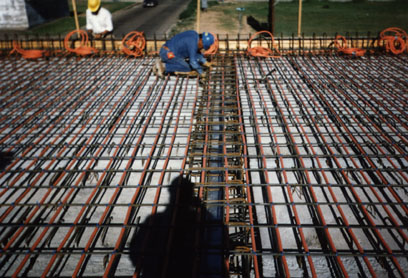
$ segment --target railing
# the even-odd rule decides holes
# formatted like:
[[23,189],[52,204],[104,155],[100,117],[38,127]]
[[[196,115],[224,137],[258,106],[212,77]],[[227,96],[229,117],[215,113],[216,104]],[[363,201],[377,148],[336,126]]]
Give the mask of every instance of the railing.
[[[303,54],[311,52],[314,53],[329,53],[335,50],[333,42],[338,34],[328,35],[327,34],[319,35],[314,34],[310,37],[303,36],[297,37],[293,34],[289,37],[284,37],[282,34],[274,37],[274,46],[282,55],[289,54]],[[0,53],[7,56],[13,48],[13,41],[18,41],[23,49],[44,49],[52,51],[60,51],[64,50],[64,38],[62,35],[51,37],[52,36],[26,35],[9,35],[5,34],[0,40]],[[362,35],[357,33],[353,34],[341,34],[347,39],[349,47],[355,47],[362,48],[373,51],[384,50],[384,42],[380,40],[378,36],[369,33]],[[219,43],[219,52],[245,52],[248,46],[248,41],[253,34],[243,35],[226,35],[216,35]],[[124,54],[122,50],[122,39],[109,36],[102,39],[89,39],[89,45],[103,51],[100,53],[119,54]],[[145,55],[155,55],[169,37],[165,35],[160,36],[146,37],[146,46],[144,50]],[[263,37],[261,41],[259,37],[254,40],[253,45],[259,45],[270,46],[270,38]],[[79,40],[70,40],[72,45],[79,44]]]

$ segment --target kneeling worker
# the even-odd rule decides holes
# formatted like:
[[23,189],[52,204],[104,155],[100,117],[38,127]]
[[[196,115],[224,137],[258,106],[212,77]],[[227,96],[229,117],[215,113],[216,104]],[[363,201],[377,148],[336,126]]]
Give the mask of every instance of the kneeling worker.
[[89,33],[94,35],[95,38],[99,38],[104,37],[109,33],[113,32],[112,16],[110,12],[106,9],[100,6],[100,0],[88,0],[88,8],[86,11],[86,28]]
[[202,66],[210,67],[211,63],[207,61],[201,53],[202,50],[208,50],[214,42],[214,36],[207,32],[200,34],[194,31],[190,30],[178,34],[165,43],[160,50],[160,59],[156,59],[153,69],[154,73],[162,78],[165,73],[173,73],[177,75],[198,76],[205,77]]

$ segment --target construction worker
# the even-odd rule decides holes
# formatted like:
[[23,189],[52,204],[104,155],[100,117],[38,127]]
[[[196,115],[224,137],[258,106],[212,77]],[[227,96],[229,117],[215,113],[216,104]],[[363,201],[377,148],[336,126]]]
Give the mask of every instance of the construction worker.
[[113,31],[112,16],[110,12],[106,9],[100,6],[100,0],[88,0],[88,8],[86,11],[86,28],[89,34],[93,34],[95,38],[100,38],[105,36]]
[[160,58],[156,59],[155,64],[152,71],[162,79],[165,73],[173,73],[177,75],[196,76],[205,77],[205,73],[203,70],[202,66],[206,67],[210,67],[211,63],[207,61],[201,53],[202,50],[208,50],[214,42],[214,36],[207,32],[200,34],[191,30],[177,34],[163,45],[159,52]]

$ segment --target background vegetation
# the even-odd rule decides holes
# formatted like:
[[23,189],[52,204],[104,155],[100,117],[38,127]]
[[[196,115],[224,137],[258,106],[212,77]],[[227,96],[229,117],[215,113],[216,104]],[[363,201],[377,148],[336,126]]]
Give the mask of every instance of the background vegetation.
[[[364,0],[356,0],[352,2],[330,2],[326,0],[304,0],[302,6],[302,33],[308,37],[315,33],[320,36],[324,33],[331,35],[337,33],[345,34],[346,32],[353,33],[367,34],[369,32],[376,34],[386,28],[391,27],[398,27],[408,31],[408,1],[404,0],[397,0],[390,2],[375,2]],[[223,24],[227,26],[232,24],[238,17],[237,7],[246,9],[242,12],[242,16],[252,16],[262,23],[266,23],[268,15],[269,6],[268,2],[230,2],[226,3],[210,2],[209,11],[214,10],[221,11],[226,15],[223,19]],[[293,34],[297,34],[298,8],[298,0],[291,2],[279,2],[275,7],[275,35],[291,36]],[[196,1],[192,0],[190,5],[185,12],[180,17],[179,25],[184,25],[189,24],[194,28]]]

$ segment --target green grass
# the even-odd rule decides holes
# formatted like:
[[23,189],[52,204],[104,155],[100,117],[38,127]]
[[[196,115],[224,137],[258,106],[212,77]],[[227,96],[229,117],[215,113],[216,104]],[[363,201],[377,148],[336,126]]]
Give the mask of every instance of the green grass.
[[[348,32],[353,35],[356,32],[363,35],[369,33],[376,34],[386,28],[391,27],[398,27],[408,31],[408,1],[402,0],[397,0],[393,2],[372,2],[361,0],[343,3],[339,2],[330,2],[326,0],[305,0],[302,6],[302,32],[306,36],[326,34],[330,35],[334,35],[335,33],[344,34]],[[238,15],[236,8],[241,7],[245,8],[243,15],[255,17],[259,21],[263,23],[267,23],[269,5],[268,2],[240,2],[238,3],[224,3],[220,4],[215,7],[210,6],[210,10],[213,9],[224,12],[225,16],[223,24],[227,26],[232,24],[232,20],[236,19]],[[298,0],[291,2],[284,2],[278,3],[275,7],[275,35],[291,36],[293,34],[297,35],[298,9]],[[187,24],[190,18],[185,18]],[[195,13],[195,9],[192,16],[194,19]]]
[[[112,13],[116,11],[124,8],[130,5],[136,4],[133,2],[103,2],[102,0],[101,5],[101,6],[107,9]],[[81,14],[85,14],[87,7],[87,0],[77,0],[76,4],[78,13]],[[72,1],[70,0],[68,0],[70,9],[70,11],[73,11],[72,5]]]
[[[43,35],[47,34],[52,35],[56,35],[60,34],[63,35],[68,32],[73,30],[76,28],[75,23],[75,21],[73,15],[72,17],[66,17],[55,20],[54,21],[39,25],[32,28],[24,32],[24,33],[29,34],[34,34]],[[84,26],[86,24],[86,20],[84,16],[80,16],[78,19],[79,23],[80,26]]]
[[179,15],[179,19],[182,20],[188,19],[190,18],[194,18],[196,15],[197,1],[191,0],[188,5],[184,11]]
[[[182,20],[192,18],[194,18],[196,15],[197,1],[193,0],[191,1],[190,1],[186,9],[179,15],[179,19]],[[210,9],[215,7],[219,7],[219,3],[215,1],[209,1],[208,4],[208,6]]]
[[[171,29],[169,36],[173,36],[180,32],[188,30],[192,30],[195,29],[196,19],[196,15],[197,1],[195,0],[191,0],[193,1],[190,1],[187,7],[179,16],[179,21],[176,25],[176,26]],[[217,9],[214,7],[219,7],[219,3],[215,1],[208,1],[208,8],[210,9],[212,8]]]
[[[179,15],[179,21],[175,27],[174,26],[169,35],[172,36],[178,33],[186,30],[193,29],[196,23],[196,15],[197,1],[195,0],[191,0],[185,10]],[[208,3],[208,7],[211,8],[217,6],[218,6],[218,2],[214,1],[209,1]]]
[[[61,34],[63,35],[76,28],[72,5],[72,1],[69,0],[69,4],[71,16],[66,17],[62,18],[43,24],[36,26],[22,33],[26,34],[33,34],[46,35],[44,34],[55,35]],[[112,13],[119,10],[127,7],[134,4],[134,2],[102,2],[101,6],[107,9]],[[80,0],[82,1],[77,1],[77,8],[79,25],[83,27],[86,23],[85,13],[87,8],[87,1]]]
[[[356,32],[364,34],[368,32],[375,34],[389,27],[398,27],[408,30],[408,1],[382,2],[369,2],[363,1],[343,3],[335,2],[321,2],[308,0],[302,6],[302,31],[305,35],[320,34],[326,33],[331,35],[337,32],[343,34],[347,32],[354,33]],[[275,8],[275,34],[280,34],[289,35],[297,32],[298,3],[279,3]]]

